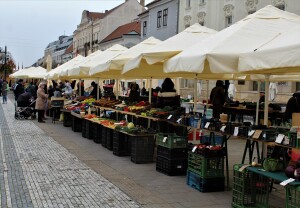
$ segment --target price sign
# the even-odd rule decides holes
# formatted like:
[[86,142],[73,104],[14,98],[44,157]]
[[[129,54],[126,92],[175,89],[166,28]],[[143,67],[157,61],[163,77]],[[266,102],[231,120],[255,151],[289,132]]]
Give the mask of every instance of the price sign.
[[276,143],[281,144],[285,136],[284,134],[278,134],[278,135],[275,141]]
[[259,138],[262,132],[262,130],[256,130],[252,137],[252,138],[256,139],[260,139]]
[[224,133],[226,126],[222,126],[220,130],[222,133],[223,131]]
[[168,137],[164,137],[163,142],[164,144],[166,142]]
[[208,128],[210,124],[210,122],[208,122],[206,123],[204,128]]
[[255,130],[251,130],[248,134],[248,136],[252,137],[251,136],[255,133]]
[[167,119],[171,119],[172,117],[172,115],[169,115]]
[[234,136],[238,136],[239,127],[235,127],[234,130]]
[[197,146],[194,146],[192,150],[192,152],[195,152],[197,148]]
[[180,121],[183,119],[181,118],[180,118],[175,122],[180,123]]

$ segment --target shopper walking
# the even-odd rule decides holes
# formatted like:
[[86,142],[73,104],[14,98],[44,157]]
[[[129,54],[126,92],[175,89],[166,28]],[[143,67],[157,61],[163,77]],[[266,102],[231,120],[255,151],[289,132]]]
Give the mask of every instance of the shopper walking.
[[3,99],[3,104],[7,104],[7,92],[9,91],[9,87],[6,81],[7,80],[4,80],[2,86],[2,90],[1,88]]
[[38,122],[43,123],[45,123],[45,121],[43,120],[46,107],[45,103],[47,102],[48,94],[46,94],[44,89],[45,87],[45,83],[40,83],[38,87],[37,94],[37,98],[35,108],[38,112]]

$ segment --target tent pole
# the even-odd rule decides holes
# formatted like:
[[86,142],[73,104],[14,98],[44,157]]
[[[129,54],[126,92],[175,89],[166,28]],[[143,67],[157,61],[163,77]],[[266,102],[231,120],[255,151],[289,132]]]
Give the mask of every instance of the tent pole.
[[100,78],[98,78],[97,91],[97,97],[96,95],[98,101],[99,99],[99,88]]
[[257,92],[257,96],[256,111],[256,116],[255,125],[258,125],[259,115],[259,107],[260,93],[260,88],[261,84],[260,80],[258,81],[257,82],[258,85],[256,86],[258,87]]
[[78,88],[79,96],[83,95],[82,94],[81,89],[81,79],[79,79],[78,87],[79,89]]
[[197,77],[195,77],[194,80],[194,99],[193,97],[194,101],[194,106],[193,111],[196,112],[197,98],[198,100],[197,91]]
[[208,104],[209,96],[209,80],[206,80],[207,84],[207,89],[206,100],[206,104]]
[[152,97],[152,76],[149,81],[149,103],[151,103]]
[[269,98],[268,100],[269,96],[269,87],[268,87],[270,82],[269,79],[269,75],[265,75],[265,99],[264,114],[264,125],[267,125],[268,127],[268,114]]
[[116,79],[116,98],[118,101],[119,93],[119,79]]

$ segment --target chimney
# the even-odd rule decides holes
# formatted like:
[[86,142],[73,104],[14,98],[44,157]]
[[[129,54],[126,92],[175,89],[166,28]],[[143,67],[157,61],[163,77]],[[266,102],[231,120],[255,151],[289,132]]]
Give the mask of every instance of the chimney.
[[140,0],[140,5],[144,7],[145,7],[145,0]]

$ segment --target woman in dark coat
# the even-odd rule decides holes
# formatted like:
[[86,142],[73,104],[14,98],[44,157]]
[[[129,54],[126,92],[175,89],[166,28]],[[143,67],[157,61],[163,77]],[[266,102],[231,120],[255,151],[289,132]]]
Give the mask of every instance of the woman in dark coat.
[[176,92],[173,81],[169,78],[166,78],[162,84],[162,87],[157,97],[156,107],[160,108],[164,108],[166,106],[175,107],[180,107],[180,97]]
[[222,108],[226,100],[225,91],[224,92],[223,81],[221,80],[217,80],[216,85],[212,90],[210,96],[210,100],[213,106],[213,117],[216,118],[220,118],[220,114],[222,113],[223,108]]
[[44,89],[45,87],[45,83],[40,83],[38,87],[37,94],[37,98],[35,108],[38,112],[38,122],[43,123],[45,123],[45,121],[43,120],[46,107],[47,97],[48,99],[48,94],[46,94]]
[[292,119],[292,114],[295,113],[299,113],[300,111],[300,91],[296,92],[295,92],[292,97],[288,100],[286,107],[286,112],[285,110],[284,116],[285,120]]

